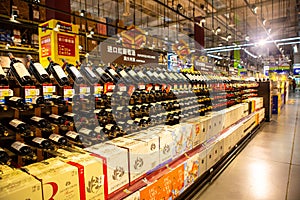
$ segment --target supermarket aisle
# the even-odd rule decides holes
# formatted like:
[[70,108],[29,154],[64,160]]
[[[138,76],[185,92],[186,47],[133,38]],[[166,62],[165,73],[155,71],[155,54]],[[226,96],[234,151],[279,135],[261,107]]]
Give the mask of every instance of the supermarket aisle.
[[264,125],[255,137],[227,168],[223,172],[217,179],[197,194],[193,199],[196,200],[272,200],[300,200],[300,136],[300,93],[291,95],[290,100],[295,102],[291,104],[287,104],[278,117],[273,116],[273,121]]

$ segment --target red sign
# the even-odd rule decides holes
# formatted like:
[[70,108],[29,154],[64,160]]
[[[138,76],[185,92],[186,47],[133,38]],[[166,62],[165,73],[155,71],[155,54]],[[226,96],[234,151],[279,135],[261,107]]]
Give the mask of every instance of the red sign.
[[46,57],[51,56],[51,34],[41,37],[41,57]]
[[59,34],[58,32],[57,36],[58,48],[58,55],[65,56],[75,56],[75,40],[76,36],[71,36],[63,34]]

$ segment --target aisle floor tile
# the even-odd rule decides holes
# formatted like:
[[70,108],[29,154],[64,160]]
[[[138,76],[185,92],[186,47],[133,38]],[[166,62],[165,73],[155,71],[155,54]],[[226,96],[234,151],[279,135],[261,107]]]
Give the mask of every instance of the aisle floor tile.
[[288,196],[287,200],[299,200],[300,198],[300,192],[299,188],[300,184],[300,166],[298,165],[292,165],[291,168],[290,181],[289,183]]
[[[222,175],[215,180],[207,189],[203,194],[195,198],[194,200],[213,200],[220,199],[243,200],[249,200],[258,199],[269,200],[280,199],[284,200],[287,181],[288,181],[288,164],[287,164],[247,157],[243,157],[239,156],[222,174]],[[273,176],[276,174],[278,176]]]

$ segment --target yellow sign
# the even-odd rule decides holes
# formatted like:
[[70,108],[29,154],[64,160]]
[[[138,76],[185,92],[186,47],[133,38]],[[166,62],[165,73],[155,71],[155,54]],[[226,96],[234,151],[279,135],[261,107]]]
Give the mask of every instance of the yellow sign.
[[44,67],[48,66],[49,62],[46,58],[51,57],[57,64],[63,65],[62,58],[64,58],[70,63],[76,64],[75,63],[79,58],[79,50],[78,45],[79,47],[78,29],[78,25],[73,24],[52,19],[40,25],[39,32],[39,56],[40,62]]

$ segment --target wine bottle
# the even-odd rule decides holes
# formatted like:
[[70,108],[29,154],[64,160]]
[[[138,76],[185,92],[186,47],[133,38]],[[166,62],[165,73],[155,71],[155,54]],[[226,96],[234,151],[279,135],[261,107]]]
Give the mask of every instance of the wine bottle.
[[122,78],[118,75],[118,74],[112,67],[108,66],[107,66],[105,70],[105,72],[109,74],[113,79],[113,82],[116,83]]
[[36,62],[33,61],[31,56],[29,55],[26,56],[26,57],[29,63],[29,72],[37,79],[39,83],[49,83],[50,81],[50,77],[46,70],[44,68],[40,63]]
[[77,115],[77,114],[69,112],[67,112],[62,115],[69,121],[73,122],[76,121],[74,122],[79,121],[80,117],[80,116]]
[[66,123],[66,119],[59,115],[53,114],[49,115],[47,116],[49,117],[47,117],[50,122],[56,124],[61,125]]
[[81,72],[85,77],[90,84],[96,84],[98,81],[98,79],[95,73],[91,70],[89,66],[85,66],[87,67],[81,67],[80,72],[81,70]]
[[66,146],[68,143],[67,139],[63,136],[56,134],[51,134],[48,139],[55,144],[58,145]]
[[20,97],[12,96],[14,97],[6,97],[6,104],[11,107],[18,109],[24,110],[26,107],[25,102],[24,104],[24,99]]
[[113,78],[100,67],[94,67],[92,71],[98,76],[98,78],[102,84],[106,83],[113,82]]
[[0,164],[7,164],[10,159],[10,158],[6,151],[0,147]]
[[8,124],[9,124],[9,127],[13,129],[13,131],[20,133],[21,135],[26,137],[27,136],[33,136],[33,132],[30,130],[30,126],[24,122],[17,119],[15,119],[11,120]]
[[29,145],[37,148],[45,149],[49,149],[53,146],[51,146],[51,142],[47,139],[40,137],[28,137],[24,139],[24,142]]
[[57,105],[65,105],[66,103],[66,102],[62,96],[54,95],[52,95],[51,100],[51,102],[52,100],[54,104]]
[[10,64],[10,71],[8,72],[12,72],[12,74],[20,84],[21,86],[32,85],[33,83],[31,76],[26,68],[22,62],[14,58],[14,57],[10,52],[8,55],[11,61]]
[[0,85],[6,85],[4,86],[8,85],[8,81],[5,73],[2,67],[0,65]]
[[31,104],[32,104],[38,107],[44,105],[45,104],[45,100],[43,96],[36,96],[32,98],[32,100]]
[[57,81],[60,86],[69,85],[69,81],[67,76],[60,65],[59,65],[52,60],[51,57],[48,57],[49,64],[47,69],[48,73],[53,75],[56,81]]
[[75,83],[79,84],[83,84],[85,83],[84,79],[82,75],[79,71],[74,65],[70,64],[64,59],[63,60],[65,67],[65,69],[66,71],[73,80]]
[[90,129],[85,128],[81,128],[78,132],[79,134],[91,137],[93,137],[93,138],[97,136],[97,133]]
[[49,124],[46,119],[36,116],[32,116],[29,121],[30,124],[35,126],[39,128],[49,128]]
[[81,142],[83,139],[83,137],[78,133],[74,131],[68,131],[65,135],[66,138],[72,141],[77,142]]
[[11,150],[14,153],[21,156],[26,156],[32,154],[32,150],[30,146],[26,145],[26,144],[19,141],[14,141],[16,142],[12,142],[8,147],[10,151]]

